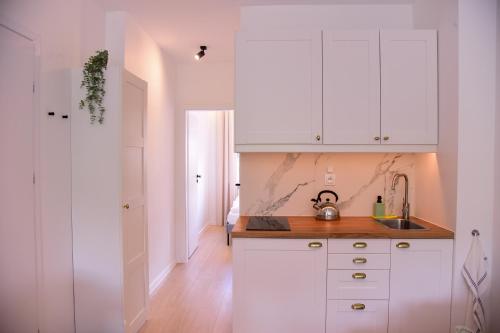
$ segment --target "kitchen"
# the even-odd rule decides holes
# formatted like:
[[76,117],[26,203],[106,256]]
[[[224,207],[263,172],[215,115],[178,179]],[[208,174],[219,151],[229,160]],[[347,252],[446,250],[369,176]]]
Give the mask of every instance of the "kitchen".
[[[480,223],[464,220],[460,185],[462,146],[455,140],[465,133],[457,108],[463,87],[462,60],[468,49],[461,35],[464,19],[457,22],[450,13],[456,8],[452,2],[440,2],[432,6],[355,6],[253,7],[241,9],[241,30],[236,36],[235,149],[240,153],[240,209],[243,215],[233,230],[233,332],[358,332],[441,332],[459,330],[465,305],[458,293],[463,291],[462,267],[470,245],[491,232]],[[375,199],[380,195],[386,205],[381,215],[374,212]],[[479,324],[468,319],[467,328]]]

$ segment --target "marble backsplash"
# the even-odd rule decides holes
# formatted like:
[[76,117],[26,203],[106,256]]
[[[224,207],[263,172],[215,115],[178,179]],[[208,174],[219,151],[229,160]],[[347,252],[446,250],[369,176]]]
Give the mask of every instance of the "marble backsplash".
[[[314,215],[315,211],[312,207],[311,198],[316,198],[318,192],[327,189],[335,191],[339,196],[339,207],[342,216],[360,216],[373,215],[373,205],[378,195],[382,195],[386,206],[386,214],[401,215],[402,200],[404,195],[404,183],[401,179],[395,191],[391,190],[391,182],[395,173],[406,173],[409,178],[409,193],[411,212],[415,212],[414,199],[415,154],[355,153],[241,153],[240,158],[240,210],[242,215],[266,215],[307,216]],[[329,167],[336,176],[336,186],[325,186],[325,175]]]

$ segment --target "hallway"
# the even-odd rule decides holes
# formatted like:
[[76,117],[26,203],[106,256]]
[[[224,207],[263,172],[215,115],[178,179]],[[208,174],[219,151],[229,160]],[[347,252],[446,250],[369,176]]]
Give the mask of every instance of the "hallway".
[[231,257],[231,248],[226,246],[226,234],[223,226],[208,226],[200,238],[199,247],[187,264],[178,264],[169,275],[166,280],[151,299],[149,318],[140,333],[231,333],[232,274]]

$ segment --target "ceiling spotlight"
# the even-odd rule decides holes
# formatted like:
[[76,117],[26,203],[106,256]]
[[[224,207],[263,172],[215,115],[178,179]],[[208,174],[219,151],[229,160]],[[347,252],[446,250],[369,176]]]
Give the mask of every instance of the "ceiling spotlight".
[[194,57],[196,60],[200,60],[203,57],[205,56],[205,51],[207,50],[207,46],[202,45],[201,47],[200,45],[200,50],[197,54],[196,53]]

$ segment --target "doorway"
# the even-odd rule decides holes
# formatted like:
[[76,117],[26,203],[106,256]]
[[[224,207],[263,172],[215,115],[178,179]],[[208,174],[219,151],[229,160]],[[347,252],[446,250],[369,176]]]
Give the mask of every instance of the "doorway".
[[187,152],[186,189],[187,187],[186,214],[188,255],[189,259],[196,251],[201,233],[210,225],[224,226],[226,222],[226,217],[237,194],[236,184],[239,178],[239,155],[234,153],[233,129],[234,125],[234,112],[230,110],[213,111],[207,110],[188,110],[186,114]]
[[32,40],[0,23],[0,74],[0,118],[0,194],[0,332],[38,332],[38,290],[37,257],[38,250],[35,205],[35,164],[36,142],[35,131],[37,123],[35,113],[34,95],[36,48]]

